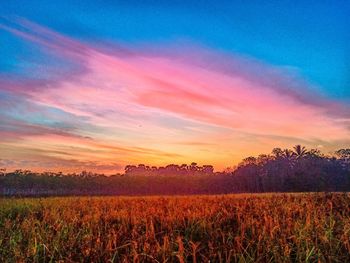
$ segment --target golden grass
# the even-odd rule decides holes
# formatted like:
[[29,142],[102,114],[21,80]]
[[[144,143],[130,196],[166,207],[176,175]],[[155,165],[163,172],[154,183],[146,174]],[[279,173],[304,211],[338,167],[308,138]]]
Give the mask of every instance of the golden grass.
[[180,262],[245,262],[350,262],[350,196],[346,194],[263,194],[257,195],[186,196],[170,197],[76,197],[33,199],[0,199],[0,262]]

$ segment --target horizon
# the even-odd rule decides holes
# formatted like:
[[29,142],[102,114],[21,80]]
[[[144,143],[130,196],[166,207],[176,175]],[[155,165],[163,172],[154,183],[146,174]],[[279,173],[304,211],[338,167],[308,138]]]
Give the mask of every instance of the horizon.
[[39,171],[88,171],[107,174],[121,172],[127,164],[151,164],[159,167],[168,164],[193,162],[213,165],[217,172],[236,165],[246,157],[270,152],[274,147],[289,148],[298,144],[319,150],[326,154],[350,146],[349,42],[350,34],[347,12],[350,6],[346,1],[313,3],[281,3],[273,1],[263,6],[254,1],[243,6],[236,1],[213,5],[206,1],[200,4],[195,1],[168,3],[152,1],[143,4],[88,1],[83,6],[77,2],[62,1],[53,5],[42,5],[39,0],[27,4],[4,3],[0,16],[0,42],[4,43],[1,50],[0,75],[0,168]]
[[[273,148],[269,153],[260,153],[259,155],[251,156],[247,156],[241,160],[235,165],[226,167],[220,170],[216,169],[211,163],[201,164],[195,162],[179,163],[170,163],[160,166],[153,165],[149,163],[139,163],[127,164],[120,170],[113,171],[108,169],[106,173],[102,171],[90,170],[86,165],[81,169],[77,166],[72,169],[67,170],[53,169],[50,170],[41,168],[32,170],[28,169],[15,168],[9,169],[0,167],[0,174],[14,173],[18,171],[22,172],[39,173],[37,174],[53,173],[66,175],[75,174],[92,173],[92,174],[109,176],[118,175],[123,175],[127,174],[127,167],[143,167],[150,171],[155,169],[156,170],[166,169],[171,166],[175,166],[181,169],[184,165],[188,169],[193,166],[200,169],[207,167],[212,167],[210,174],[219,174],[232,173],[238,170],[238,168],[247,165],[246,161],[249,159],[248,164],[252,158],[259,163],[258,158],[274,160],[284,156],[283,158],[296,160],[301,150],[303,158],[309,155],[312,158],[316,156],[325,159],[329,159],[333,158],[346,160],[350,155],[350,148],[343,148],[333,152],[328,153],[324,153],[320,150],[316,148],[312,149],[308,149],[300,145],[296,145],[291,149],[288,148],[282,149],[278,147]],[[175,173],[170,175],[176,175]],[[94,165],[92,165],[93,169]]]

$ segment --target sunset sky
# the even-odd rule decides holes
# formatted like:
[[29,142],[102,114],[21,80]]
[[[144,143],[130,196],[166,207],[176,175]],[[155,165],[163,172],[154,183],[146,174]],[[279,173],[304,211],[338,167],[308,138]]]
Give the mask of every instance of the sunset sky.
[[29,169],[39,171],[55,171],[72,172],[84,170],[108,173],[121,172],[126,164],[166,165],[188,163],[213,164],[217,171],[236,164],[244,157],[270,152],[274,147],[284,148],[299,144],[318,149],[325,153],[350,146],[350,1],[268,1],[262,6],[259,1],[32,1],[0,1],[0,166],[9,169]]

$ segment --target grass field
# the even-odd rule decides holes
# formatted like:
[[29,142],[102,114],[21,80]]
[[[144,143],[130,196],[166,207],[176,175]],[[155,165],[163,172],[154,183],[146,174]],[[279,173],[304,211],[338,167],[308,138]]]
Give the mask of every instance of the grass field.
[[174,197],[75,197],[32,199],[0,199],[0,262],[184,262],[350,262],[350,196],[345,194],[262,194],[258,195],[192,196]]

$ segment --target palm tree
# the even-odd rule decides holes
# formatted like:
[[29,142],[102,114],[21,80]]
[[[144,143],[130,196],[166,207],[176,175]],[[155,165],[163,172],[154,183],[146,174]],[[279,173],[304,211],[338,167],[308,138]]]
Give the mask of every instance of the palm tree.
[[292,160],[294,155],[293,151],[288,149],[284,149],[282,152],[282,156],[283,158],[288,160]]
[[297,145],[293,147],[294,151],[293,153],[296,158],[299,159],[305,157],[305,156],[308,152],[306,148],[305,147],[300,145]]

